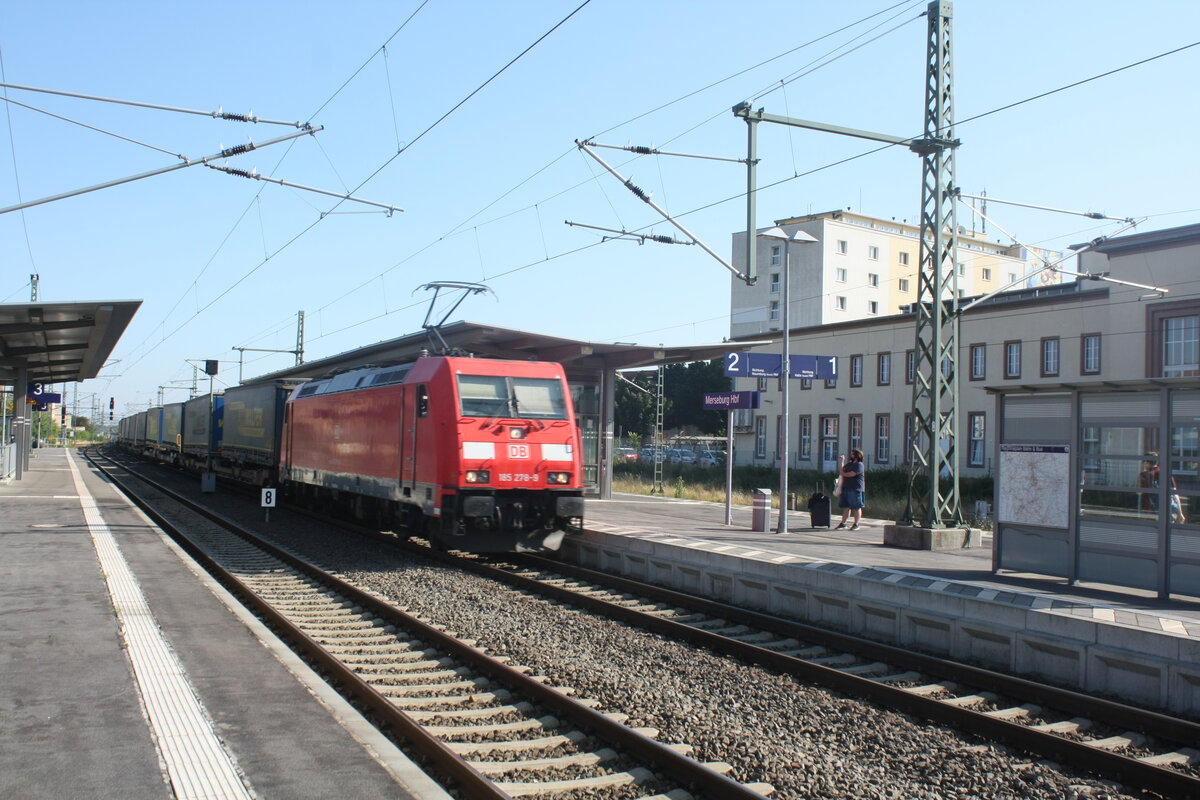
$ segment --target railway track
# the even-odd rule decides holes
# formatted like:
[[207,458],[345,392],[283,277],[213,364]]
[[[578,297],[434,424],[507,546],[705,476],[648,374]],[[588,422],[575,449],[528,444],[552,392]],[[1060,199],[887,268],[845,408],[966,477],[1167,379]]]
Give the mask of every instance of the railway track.
[[722,654],[892,709],[1014,746],[1021,751],[1165,797],[1200,797],[1199,726],[1195,723],[980,669],[615,577],[533,557],[494,559],[438,553],[392,536],[335,523],[391,546],[502,581],[531,595],[569,605]]
[[[235,523],[136,473],[118,476],[90,454],[89,458],[184,548],[348,696],[466,798],[585,796],[589,798],[680,800],[691,798],[762,798],[773,790],[766,784],[745,785],[727,776],[728,764],[703,764],[688,757],[688,746],[658,743],[656,730],[626,727],[624,714],[598,711],[590,702],[498,658],[430,622],[417,617],[310,564]],[[143,483],[141,490],[132,487],[128,475]]]
[[483,559],[475,556],[436,554],[518,588],[777,671],[863,699],[1006,744],[1142,790],[1173,798],[1200,798],[1200,724],[1017,677],[930,656],[534,556]]

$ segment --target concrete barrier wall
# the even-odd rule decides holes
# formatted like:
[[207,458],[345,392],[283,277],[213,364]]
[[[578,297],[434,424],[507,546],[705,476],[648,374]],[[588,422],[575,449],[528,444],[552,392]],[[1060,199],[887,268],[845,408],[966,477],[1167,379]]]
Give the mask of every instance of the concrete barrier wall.
[[1172,620],[1162,621],[1163,630],[1118,623],[1115,615],[1131,613],[1040,595],[1009,591],[884,569],[817,561],[753,548],[654,534],[613,534],[590,531],[567,540],[561,556],[570,563],[862,636],[885,643],[970,662],[1180,714],[1200,717],[1200,639],[1169,629],[1183,626]]

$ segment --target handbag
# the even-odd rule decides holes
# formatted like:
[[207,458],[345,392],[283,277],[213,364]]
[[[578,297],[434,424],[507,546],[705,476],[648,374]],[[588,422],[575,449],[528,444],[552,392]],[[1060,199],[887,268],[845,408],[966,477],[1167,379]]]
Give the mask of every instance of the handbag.
[[840,496],[842,489],[842,477],[840,476],[836,479],[832,494],[835,496]]

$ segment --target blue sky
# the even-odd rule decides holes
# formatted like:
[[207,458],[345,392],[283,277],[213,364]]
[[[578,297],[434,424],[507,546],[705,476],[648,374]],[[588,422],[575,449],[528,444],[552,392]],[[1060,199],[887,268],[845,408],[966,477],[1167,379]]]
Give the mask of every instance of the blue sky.
[[[840,3],[592,0],[455,110],[455,106],[571,13],[583,0],[498,3],[441,1],[257,3],[239,7],[118,0],[105,4],[48,1],[0,6],[0,54],[7,83],[192,109],[233,111],[324,126],[322,132],[228,160],[232,167],[405,208],[392,216],[326,196],[239,178],[197,166],[0,216],[0,302],[27,302],[29,273],[39,272],[42,301],[137,299],[145,301],[100,379],[83,384],[80,395],[116,396],[119,415],[157,399],[159,385],[190,383],[196,360],[221,359],[220,384],[236,381],[238,347],[292,349],[297,311],[306,311],[306,357],[317,358],[420,330],[427,294],[417,287],[434,280],[486,282],[496,295],[469,298],[452,317],[588,340],[675,344],[718,342],[728,332],[729,272],[695,247],[609,241],[563,221],[668,234],[675,231],[573,146],[576,138],[733,158],[745,156],[745,126],[729,109],[745,99],[774,113],[902,135],[921,131],[926,3],[855,0]],[[954,8],[958,183],[966,193],[1147,219],[1139,231],[1197,222],[1198,46],[968,123],[966,119],[1200,40],[1200,3],[958,0]],[[12,90],[7,97],[125,138],[115,137],[9,103],[0,135],[0,205],[6,207],[207,156],[230,146],[274,138],[294,130]],[[920,159],[897,148],[829,167],[873,148],[868,142],[766,125],[760,132],[760,185],[759,226],[786,216],[842,208],[915,221],[920,205]],[[731,234],[744,226],[744,169],[738,164],[604,151],[600,154],[726,258]],[[992,205],[991,215],[1026,243],[1057,249],[1114,230],[1084,218]],[[246,353],[247,376],[291,365],[291,355]]]

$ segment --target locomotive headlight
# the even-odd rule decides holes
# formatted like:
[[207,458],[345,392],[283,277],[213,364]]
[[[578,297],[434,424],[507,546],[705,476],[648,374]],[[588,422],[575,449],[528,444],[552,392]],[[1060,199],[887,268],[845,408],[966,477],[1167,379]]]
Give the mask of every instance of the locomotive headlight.
[[570,472],[549,472],[547,475],[547,483],[553,485],[568,485],[570,482]]
[[490,471],[486,470],[468,470],[465,477],[467,483],[490,483]]
[[511,439],[524,439],[526,434],[526,428],[511,427],[509,430],[509,434]]

